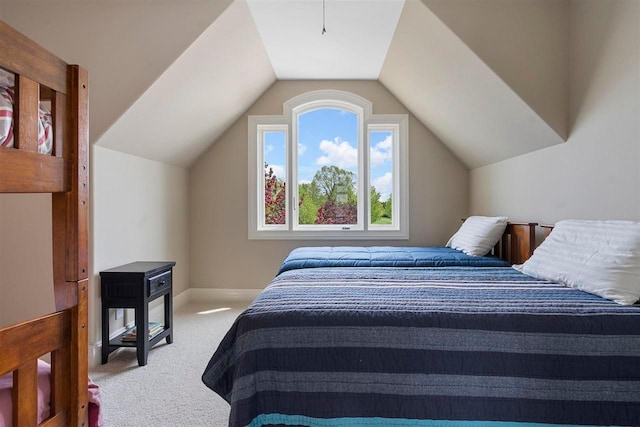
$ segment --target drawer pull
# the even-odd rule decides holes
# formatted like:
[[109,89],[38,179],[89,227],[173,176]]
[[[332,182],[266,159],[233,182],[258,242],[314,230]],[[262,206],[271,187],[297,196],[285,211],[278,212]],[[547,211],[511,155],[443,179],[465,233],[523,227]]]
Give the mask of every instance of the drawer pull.
[[162,281],[158,283],[157,287],[159,288],[163,287],[166,283],[165,281]]

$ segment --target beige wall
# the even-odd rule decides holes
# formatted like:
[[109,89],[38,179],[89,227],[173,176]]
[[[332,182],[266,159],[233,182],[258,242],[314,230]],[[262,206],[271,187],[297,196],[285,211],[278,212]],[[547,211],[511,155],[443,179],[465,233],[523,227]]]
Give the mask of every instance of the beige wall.
[[567,143],[473,170],[471,174],[471,214],[506,214],[511,217],[551,223],[565,218],[620,219],[640,220],[640,31],[639,27],[640,3],[634,0],[620,1],[595,1],[578,0],[570,2],[570,136]]
[[[189,286],[188,261],[188,219],[187,214],[188,174],[185,169],[140,158],[100,147],[94,145],[92,152],[92,254],[93,265],[90,270],[92,282],[90,298],[90,316],[91,326],[89,339],[90,345],[101,339],[100,297],[99,274],[101,270],[136,261],[177,261],[174,271],[174,296],[185,290]],[[115,323],[112,311],[111,331],[122,325],[122,319]]]
[[51,195],[11,194],[0,194],[0,326],[5,326],[55,311],[54,310],[52,263],[51,206]]
[[[99,271],[138,260],[172,260],[177,262],[174,272],[174,296],[189,287],[188,260],[188,219],[187,214],[188,174],[185,169],[167,165],[98,147],[93,147],[91,163],[92,167],[91,190],[92,194],[90,250],[91,254],[89,308],[89,345],[101,340],[100,293]],[[0,199],[0,313],[0,326],[4,326],[54,311],[52,268],[51,195],[23,195],[1,194]],[[112,312],[111,331],[123,325],[123,319],[116,321]]]
[[377,242],[369,241],[344,242],[330,241],[264,241],[248,240],[247,139],[247,115],[281,115],[284,101],[310,90],[333,89],[349,91],[373,101],[373,114],[409,113],[380,83],[373,81],[278,81],[193,165],[190,171],[190,262],[191,286],[198,288],[227,288],[252,289],[264,287],[275,274],[282,260],[293,247],[308,245],[363,244],[408,245],[442,245],[458,225],[460,217],[468,213],[468,171],[456,157],[413,116],[409,114],[410,240]]

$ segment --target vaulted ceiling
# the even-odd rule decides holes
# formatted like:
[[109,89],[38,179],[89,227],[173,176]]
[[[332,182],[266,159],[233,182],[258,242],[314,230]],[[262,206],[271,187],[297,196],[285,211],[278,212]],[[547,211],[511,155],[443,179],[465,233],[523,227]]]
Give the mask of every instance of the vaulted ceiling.
[[569,0],[324,0],[282,0],[86,0],[0,0],[0,18],[69,62],[82,64],[90,73],[91,140],[98,145],[170,164],[187,167],[278,79],[377,79],[471,169],[563,142],[570,132],[568,116],[568,50]]

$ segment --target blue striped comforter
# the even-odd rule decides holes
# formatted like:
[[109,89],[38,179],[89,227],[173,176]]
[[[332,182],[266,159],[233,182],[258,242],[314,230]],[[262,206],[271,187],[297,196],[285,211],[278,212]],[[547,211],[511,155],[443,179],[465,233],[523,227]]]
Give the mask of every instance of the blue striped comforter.
[[621,306],[600,297],[529,277],[509,268],[440,267],[436,268],[350,268],[297,269],[280,274],[235,322],[210,361],[202,377],[205,384],[231,403],[230,426],[290,425],[329,426],[457,426],[640,425],[640,307]]

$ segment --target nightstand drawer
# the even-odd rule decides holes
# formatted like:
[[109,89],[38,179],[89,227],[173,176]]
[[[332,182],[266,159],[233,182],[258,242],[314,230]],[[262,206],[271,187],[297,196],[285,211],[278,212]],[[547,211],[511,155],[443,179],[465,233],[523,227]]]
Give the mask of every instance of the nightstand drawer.
[[166,272],[161,274],[154,277],[148,279],[148,295],[149,297],[163,292],[170,288],[172,284],[172,274],[170,270]]

